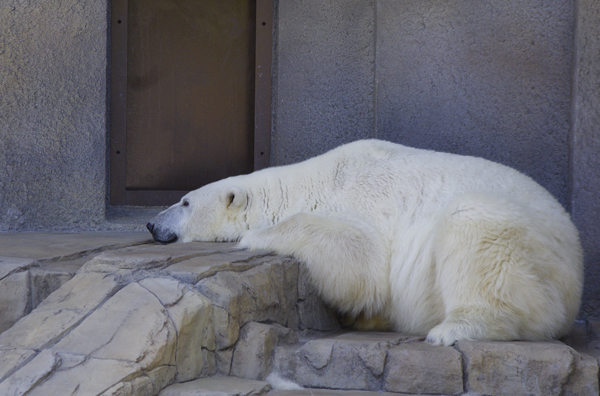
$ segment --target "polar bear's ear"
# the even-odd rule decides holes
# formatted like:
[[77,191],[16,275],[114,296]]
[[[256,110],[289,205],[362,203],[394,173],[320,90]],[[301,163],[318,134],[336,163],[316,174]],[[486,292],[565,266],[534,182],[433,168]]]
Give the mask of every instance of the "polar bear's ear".
[[232,187],[227,190],[226,197],[226,202],[227,208],[238,208],[245,207],[247,202],[247,197],[244,191],[236,187]]

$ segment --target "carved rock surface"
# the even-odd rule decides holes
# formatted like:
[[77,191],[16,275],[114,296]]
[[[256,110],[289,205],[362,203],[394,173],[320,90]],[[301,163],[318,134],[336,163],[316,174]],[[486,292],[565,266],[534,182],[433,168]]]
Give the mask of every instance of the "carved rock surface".
[[[322,303],[308,279],[306,269],[293,259],[264,252],[239,251],[232,244],[202,243],[130,246],[125,243],[45,259],[39,247],[32,250],[39,258],[0,258],[0,282],[11,280],[0,288],[0,299],[21,312],[11,317],[17,321],[0,335],[0,395],[29,395],[153,396],[244,395],[265,394],[293,396],[324,395],[425,394],[559,395],[572,396],[598,395],[598,358],[600,354],[600,321],[579,321],[570,336],[561,342],[460,342],[453,347],[433,347],[422,342],[422,338],[389,332],[339,332],[340,326],[333,312]],[[270,390],[267,383],[250,379],[264,379],[273,369],[283,378],[313,389],[295,390]],[[74,252],[67,241],[50,251]],[[242,377],[221,377],[217,373]]]
[[481,394],[506,395],[561,395],[575,391],[590,395],[598,393],[598,363],[582,356],[573,349],[562,343],[556,342],[458,342],[455,348],[463,354],[465,361],[465,368],[467,375],[466,390]]

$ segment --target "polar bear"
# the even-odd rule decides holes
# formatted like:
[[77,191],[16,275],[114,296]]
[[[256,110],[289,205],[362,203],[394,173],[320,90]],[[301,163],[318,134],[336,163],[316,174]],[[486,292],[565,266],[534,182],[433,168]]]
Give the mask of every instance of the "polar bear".
[[295,257],[306,264],[312,280],[324,299],[343,313],[354,318],[360,328],[397,331],[424,336],[430,344],[451,345],[460,340],[543,340],[561,337],[568,332],[579,309],[583,279],[582,252],[577,231],[564,209],[546,190],[528,177],[508,167],[479,158],[416,149],[378,140],[364,140],[347,144],[301,163],[261,170],[248,175],[232,177],[205,186],[188,194],[147,224],[155,240],[162,243],[196,241],[238,241],[243,248],[268,250]]

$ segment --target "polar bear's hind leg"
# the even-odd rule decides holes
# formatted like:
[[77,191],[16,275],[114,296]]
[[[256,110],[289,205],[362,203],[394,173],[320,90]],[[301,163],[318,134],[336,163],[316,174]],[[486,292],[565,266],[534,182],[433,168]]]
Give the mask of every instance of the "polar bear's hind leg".
[[552,236],[540,227],[525,208],[507,198],[479,194],[463,197],[450,206],[442,217],[436,236],[435,256],[437,267],[437,280],[445,305],[445,320],[429,332],[426,340],[435,345],[451,345],[460,340],[474,340],[549,339],[559,335],[569,317],[567,304],[558,278],[561,271],[565,271],[566,264],[552,254]]

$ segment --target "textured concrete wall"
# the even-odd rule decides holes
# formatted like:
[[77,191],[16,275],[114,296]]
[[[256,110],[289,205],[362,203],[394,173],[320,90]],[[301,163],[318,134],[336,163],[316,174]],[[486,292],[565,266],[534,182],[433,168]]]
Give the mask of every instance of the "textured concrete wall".
[[78,1],[44,0],[37,1],[3,0],[0,4],[0,230],[57,229],[91,227],[104,221],[105,194],[106,102],[107,1],[86,0]]
[[374,111],[374,34],[375,14],[374,1],[358,0],[311,0],[305,1],[279,0],[277,50],[278,73],[274,101],[275,116],[272,155],[272,163],[277,165],[293,163],[335,147],[339,144],[373,136],[375,118]]
[[415,147],[484,157],[513,167],[531,176],[548,189],[566,206],[568,201],[568,171],[571,74],[571,55],[573,39],[573,5],[571,1],[456,0],[452,1],[429,0],[419,1],[379,0],[377,12],[377,137]]
[[586,263],[583,314],[600,316],[600,36],[599,32],[600,22],[600,0],[579,0],[579,9],[577,15],[577,30],[573,117],[573,153],[572,218],[579,229],[586,256]]
[[574,19],[572,2],[561,0],[491,1],[456,0],[450,2],[441,0],[415,1],[381,0],[376,2],[308,1],[281,0],[279,6],[278,84],[276,94],[274,149],[274,163],[283,165],[323,152],[340,143],[364,137],[376,137],[416,147],[481,156],[512,166],[528,174],[550,190],[564,205],[568,206],[568,171],[571,74],[571,59]]

